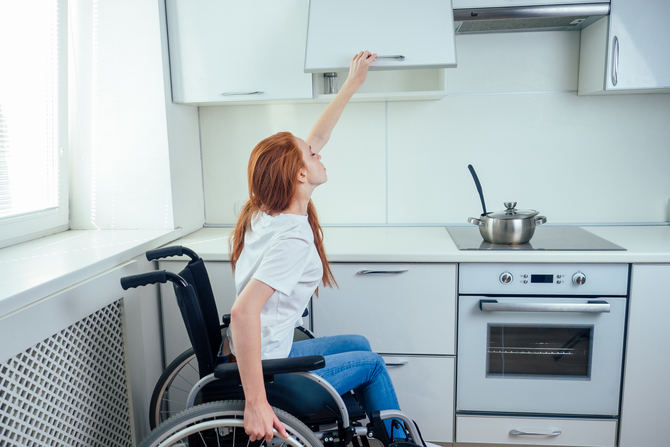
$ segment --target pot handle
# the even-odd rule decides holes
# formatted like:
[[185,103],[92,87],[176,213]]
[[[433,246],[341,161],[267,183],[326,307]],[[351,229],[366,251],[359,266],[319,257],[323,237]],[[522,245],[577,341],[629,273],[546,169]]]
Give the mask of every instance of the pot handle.
[[547,222],[547,218],[544,216],[537,216],[535,219],[535,225],[539,225],[543,224]]
[[467,220],[469,223],[479,226],[481,226],[485,224],[479,219],[471,217],[470,216]]

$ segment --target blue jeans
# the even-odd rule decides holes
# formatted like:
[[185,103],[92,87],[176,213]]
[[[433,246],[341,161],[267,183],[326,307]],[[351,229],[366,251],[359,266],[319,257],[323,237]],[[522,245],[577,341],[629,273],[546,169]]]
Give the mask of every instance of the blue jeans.
[[[372,352],[368,341],[365,337],[358,335],[337,335],[339,336],[322,337],[294,342],[289,357],[294,357],[312,355],[322,355],[325,359],[325,368],[312,371],[327,380],[341,395],[354,389],[361,404],[368,415],[375,411],[390,410],[399,410],[399,406],[395,392],[384,362],[380,355]],[[405,437],[404,431],[396,429],[393,434],[396,439]],[[390,436],[391,421],[384,421]]]

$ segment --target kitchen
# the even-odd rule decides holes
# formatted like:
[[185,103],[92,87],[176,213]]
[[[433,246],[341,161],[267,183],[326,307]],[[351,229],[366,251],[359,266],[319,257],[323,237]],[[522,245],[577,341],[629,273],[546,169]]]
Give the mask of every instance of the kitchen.
[[[625,361],[621,412],[604,443],[517,437],[518,444],[561,445],[665,445],[661,428],[667,409],[668,386],[661,381],[668,362],[653,354],[668,306],[667,284],[670,243],[670,180],[666,173],[670,160],[670,97],[664,89],[622,94],[580,95],[584,31],[541,31],[455,35],[456,68],[370,72],[359,101],[350,102],[323,155],[331,180],[313,196],[324,228],[327,254],[337,268],[444,269],[439,274],[421,273],[426,291],[444,290],[454,305],[438,315],[439,338],[422,323],[438,304],[416,307],[417,341],[405,347],[392,343],[374,349],[389,355],[440,363],[435,384],[452,403],[406,410],[419,421],[433,416],[446,429],[432,441],[473,443],[459,438],[455,398],[460,388],[443,385],[456,382],[456,303],[461,265],[489,263],[610,264],[632,266],[629,280]],[[47,248],[34,241],[2,249],[2,261],[12,279],[2,299],[3,362],[123,296],[127,365],[135,440],[146,437],[148,398],[163,366],[184,348],[184,332],[164,330],[164,360],[161,356],[159,305],[150,290],[120,291],[118,277],[155,268],[140,256],[145,250],[175,241],[194,250],[206,260],[221,309],[229,307],[233,298],[226,238],[246,195],[246,165],[251,147],[263,137],[285,129],[304,136],[329,99],[326,94],[311,100],[312,88],[324,89],[326,79],[303,72],[308,2],[291,2],[304,14],[297,71],[307,78],[309,98],[235,101],[231,104],[185,105],[172,103],[168,42],[170,25],[163,2],[128,2],[116,4],[81,4],[70,21],[78,38],[78,85],[87,86],[73,101],[72,129],[69,232],[53,236]],[[548,219],[536,232],[560,225],[579,226],[627,250],[623,251],[460,251],[444,226],[475,229],[466,218],[481,215],[481,204],[467,167],[470,162],[477,170],[489,210],[500,211],[505,201],[516,200],[520,209],[536,209]],[[323,292],[316,306],[332,305],[346,291],[346,275],[335,273],[341,288]],[[173,298],[162,288],[163,319],[168,322],[176,311]],[[394,286],[416,290],[410,274],[392,279]],[[319,334],[319,308],[314,310],[314,329]],[[555,274],[544,269],[520,274]],[[486,439],[479,444],[510,443]],[[159,268],[179,269],[165,261]],[[40,321],[39,331],[28,321]]]

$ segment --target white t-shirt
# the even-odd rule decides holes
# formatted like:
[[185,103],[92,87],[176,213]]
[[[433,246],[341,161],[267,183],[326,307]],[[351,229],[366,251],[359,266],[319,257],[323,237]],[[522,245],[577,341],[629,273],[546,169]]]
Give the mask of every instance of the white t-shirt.
[[[265,304],[260,314],[261,330],[261,359],[288,358],[292,345],[294,328],[302,324],[301,316],[322,277],[323,269],[314,241],[314,237],[306,216],[291,214],[281,214],[273,216],[258,211],[251,219],[250,227],[245,234],[244,247],[236,264],[235,273],[236,292],[238,296],[252,277],[272,287],[275,291]],[[231,350],[235,354],[231,332],[228,331]]]

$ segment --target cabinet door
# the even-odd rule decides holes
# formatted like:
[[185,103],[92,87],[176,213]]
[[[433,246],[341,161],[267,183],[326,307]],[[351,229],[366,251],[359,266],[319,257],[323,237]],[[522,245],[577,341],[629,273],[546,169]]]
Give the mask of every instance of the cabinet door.
[[670,88],[670,59],[668,53],[670,46],[670,28],[667,23],[670,12],[670,2],[666,0],[611,0],[611,6],[606,75],[606,90],[634,90]]
[[413,356],[404,357],[383,355],[383,357],[396,392],[401,410],[417,423],[425,441],[442,442],[453,442],[454,406],[454,390],[455,384],[454,373],[455,357],[435,357]]
[[376,52],[380,57],[372,68],[411,68],[452,67],[456,65],[453,14],[450,1],[438,0],[416,0],[412,1],[392,0],[311,0],[309,14],[305,71],[312,72],[336,71],[348,67],[353,55],[361,50]]
[[667,319],[670,314],[670,289],[667,282],[670,277],[670,264],[663,265],[633,265],[631,276],[631,285],[627,334],[626,359],[625,358],[619,443],[619,447],[659,447],[668,445],[667,425],[670,412],[670,382],[667,375],[670,370],[670,357],[668,353]]
[[193,103],[217,103],[239,101],[312,98],[312,77],[303,71],[308,0],[246,0],[242,1],[226,0],[168,0],[167,8],[173,95],[174,102]]
[[[169,283],[160,285],[161,303],[165,358],[168,363],[190,346],[188,337],[176,300],[172,285]],[[223,314],[229,313],[236,296],[231,266],[229,262],[207,262],[206,266],[216,303],[220,319]],[[187,262],[171,261],[159,261],[159,270],[166,270],[170,272],[177,273],[184,268]]]
[[312,300],[314,330],[317,336],[325,336],[343,334],[361,334],[367,336],[374,351],[383,353],[406,354],[432,354],[455,355],[456,305],[456,266],[451,264],[352,264],[337,263],[331,265],[339,288],[320,288],[320,295]]

